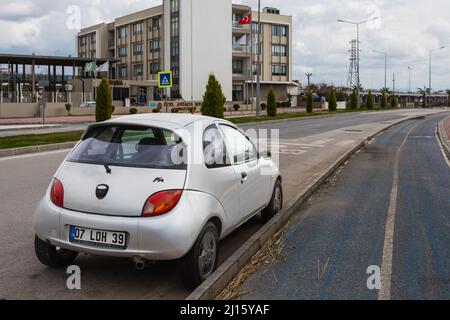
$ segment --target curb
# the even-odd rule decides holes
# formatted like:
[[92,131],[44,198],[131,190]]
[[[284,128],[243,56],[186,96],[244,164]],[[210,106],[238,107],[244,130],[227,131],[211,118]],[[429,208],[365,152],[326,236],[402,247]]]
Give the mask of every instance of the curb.
[[450,160],[450,137],[448,137],[446,138],[447,135],[444,130],[444,126],[445,122],[450,118],[446,118],[439,123],[437,129],[437,135],[440,141],[444,151],[446,154],[449,160]]
[[0,150],[0,158],[3,157],[7,157],[12,156],[29,154],[36,153],[54,151],[59,150],[72,149],[78,142],[79,141],[75,142],[70,142],[54,144],[35,146],[26,147],[18,148],[6,149]]
[[[46,129],[55,129],[63,127],[61,124],[52,124],[43,126],[42,125],[33,127],[15,128],[6,128],[0,129],[0,132],[19,131],[28,131]],[[10,125],[13,126],[19,126],[17,125]],[[8,125],[2,125],[5,126],[10,126]]]
[[216,270],[217,271],[185,299],[189,301],[202,300],[214,300],[259,250],[263,247],[265,243],[285,225],[293,215],[332,174],[359,150],[375,137],[381,133],[393,127],[410,120],[423,118],[423,116],[417,116],[400,120],[389,125],[368,137],[346,153],[326,169],[323,173],[307,186],[290,201],[281,212],[265,225],[249,239],[231,256]]

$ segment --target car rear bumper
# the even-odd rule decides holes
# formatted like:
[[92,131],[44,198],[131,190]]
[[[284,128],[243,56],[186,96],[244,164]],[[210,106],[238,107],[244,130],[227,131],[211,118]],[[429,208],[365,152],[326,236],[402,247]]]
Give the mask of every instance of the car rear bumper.
[[[223,219],[223,209],[209,196],[202,193],[185,191],[183,195],[183,201],[170,213],[163,216],[151,218],[106,216],[85,213],[58,208],[50,201],[48,196],[41,200],[34,216],[34,228],[37,235],[41,240],[49,242],[53,245],[69,250],[96,255],[132,258],[138,256],[148,260],[173,260],[181,258],[189,252],[205,224],[214,216]],[[70,242],[69,235],[70,226],[77,226],[91,229],[123,232],[127,233],[127,247],[123,249],[100,247]],[[201,202],[203,209],[197,207]],[[193,209],[194,205],[198,208]]]

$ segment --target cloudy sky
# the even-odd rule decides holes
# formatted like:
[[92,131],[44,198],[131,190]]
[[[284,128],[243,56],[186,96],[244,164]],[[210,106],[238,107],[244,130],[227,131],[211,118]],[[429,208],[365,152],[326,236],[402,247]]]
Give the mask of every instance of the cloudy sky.
[[[450,1],[446,0],[347,0],[262,0],[264,6],[273,6],[281,9],[282,14],[292,15],[294,20],[294,78],[305,82],[305,72],[313,72],[313,82],[325,82],[340,85],[346,83],[349,64],[349,41],[355,37],[356,28],[350,25],[338,23],[337,19],[360,21],[377,15],[380,19],[361,27],[361,76],[363,87],[380,88],[384,83],[384,57],[376,54],[372,50],[387,51],[389,55],[388,86],[392,88],[392,75],[395,71],[398,88],[408,90],[408,66],[412,67],[412,88],[428,86],[428,51],[445,45],[448,49],[433,53],[433,89],[450,89]],[[0,0],[0,53],[8,53],[65,55],[74,54],[76,28],[78,24],[84,27],[103,21],[110,21],[119,16],[160,4],[162,0],[24,0],[20,1]],[[256,8],[257,0],[237,0],[233,2],[248,4]],[[71,18],[79,11],[81,20],[76,22]]]

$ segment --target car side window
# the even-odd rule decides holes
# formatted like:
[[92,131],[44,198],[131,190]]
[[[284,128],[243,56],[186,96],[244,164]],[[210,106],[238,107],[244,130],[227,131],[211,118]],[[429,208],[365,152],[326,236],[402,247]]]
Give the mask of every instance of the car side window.
[[209,169],[225,167],[230,165],[229,159],[227,155],[227,149],[221,134],[217,126],[215,125],[210,125],[205,131],[203,137],[203,147],[205,162],[206,165]]
[[229,148],[230,156],[233,157],[235,164],[238,164],[252,161],[257,160],[258,157],[257,152],[253,144],[249,141],[245,135],[235,128],[227,125],[220,125],[222,131],[225,137],[225,139]]

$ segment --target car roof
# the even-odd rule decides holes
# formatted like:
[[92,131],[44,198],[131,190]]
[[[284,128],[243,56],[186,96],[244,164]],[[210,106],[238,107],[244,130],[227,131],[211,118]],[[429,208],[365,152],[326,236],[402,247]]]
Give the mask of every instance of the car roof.
[[185,114],[179,114],[157,113],[148,113],[144,114],[141,114],[125,116],[116,118],[107,122],[108,123],[121,123],[147,125],[163,125],[169,128],[180,128],[185,127],[195,122],[208,120],[209,121],[213,121],[220,120],[213,118],[199,115]]

